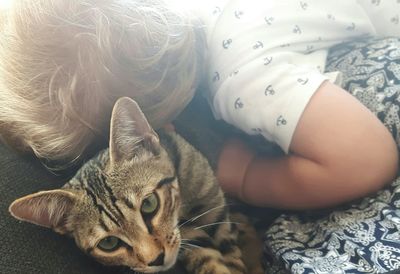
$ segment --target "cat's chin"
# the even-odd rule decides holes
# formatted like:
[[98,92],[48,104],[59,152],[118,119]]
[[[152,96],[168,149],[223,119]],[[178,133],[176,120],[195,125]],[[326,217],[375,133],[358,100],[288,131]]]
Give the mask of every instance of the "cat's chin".
[[174,263],[167,263],[161,266],[155,266],[144,268],[132,268],[132,270],[136,272],[147,273],[154,273],[163,272],[168,270],[174,266],[176,261],[172,262]]

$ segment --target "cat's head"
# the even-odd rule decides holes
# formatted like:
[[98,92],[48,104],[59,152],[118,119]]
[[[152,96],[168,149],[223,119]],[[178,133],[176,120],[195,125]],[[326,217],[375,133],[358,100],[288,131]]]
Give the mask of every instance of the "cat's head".
[[10,207],[11,214],[18,219],[54,229],[57,233],[71,235],[82,250],[102,263],[109,265],[125,265],[136,271],[145,272],[156,272],[163,271],[174,265],[179,251],[180,239],[178,220],[180,205],[179,189],[174,167],[166,152],[161,146],[157,135],[150,126],[137,104],[129,98],[120,98],[114,107],[111,120],[110,147],[84,165],[78,172],[76,176],[61,189],[39,192],[19,199],[13,202]]

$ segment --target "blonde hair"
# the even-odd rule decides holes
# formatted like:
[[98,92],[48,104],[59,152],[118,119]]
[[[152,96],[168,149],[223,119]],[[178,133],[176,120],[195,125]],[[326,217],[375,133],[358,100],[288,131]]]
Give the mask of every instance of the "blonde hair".
[[204,64],[204,41],[201,25],[189,14],[175,10],[161,0],[14,0],[12,7],[0,16],[0,134],[5,141],[24,150],[31,150],[40,158],[65,162],[79,158],[91,143],[102,138],[107,138],[111,110],[114,103],[119,97],[128,96],[136,100],[148,118],[153,127],[157,128],[175,117],[186,105],[192,97],[201,75]]

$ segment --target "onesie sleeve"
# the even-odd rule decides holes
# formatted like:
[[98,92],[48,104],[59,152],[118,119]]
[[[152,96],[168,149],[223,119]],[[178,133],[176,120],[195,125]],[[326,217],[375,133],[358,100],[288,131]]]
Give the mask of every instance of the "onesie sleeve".
[[378,1],[364,0],[358,0],[358,3],[363,7],[376,31],[377,35],[382,36],[400,36],[400,0],[382,0]]
[[253,61],[236,71],[224,80],[219,87],[212,101],[212,107],[216,118],[222,119],[231,124],[239,128],[249,134],[261,134],[268,140],[277,143],[287,154],[295,130],[299,120],[310,99],[322,83],[331,78],[327,75],[322,74],[317,68],[304,65],[296,65],[289,63],[281,63],[269,66],[268,69]]
[[206,80],[208,84],[207,97],[217,119],[222,119],[249,134],[260,134],[269,140],[278,144],[284,151],[288,152],[298,122],[312,96],[324,81],[333,79],[336,85],[338,79],[324,73],[329,47],[351,39],[376,33],[363,7],[355,0],[322,1],[318,0],[296,1],[258,1],[254,6],[243,0],[228,0],[224,8],[209,13],[216,17],[208,33],[208,60]]

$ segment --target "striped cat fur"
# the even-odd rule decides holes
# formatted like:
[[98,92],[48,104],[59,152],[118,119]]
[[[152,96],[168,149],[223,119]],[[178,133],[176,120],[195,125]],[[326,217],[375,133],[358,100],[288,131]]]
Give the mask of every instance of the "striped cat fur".
[[110,147],[86,163],[62,189],[39,192],[19,199],[13,202],[10,207],[11,214],[18,219],[54,229],[57,233],[66,234],[74,238],[79,248],[103,264],[127,266],[135,271],[149,273],[165,271],[174,265],[179,259],[189,273],[239,274],[248,273],[236,241],[240,230],[238,224],[231,222],[225,198],[206,159],[179,135],[174,132],[161,131],[157,134],[151,127],[135,101],[125,97],[118,100],[114,107],[111,120]]

